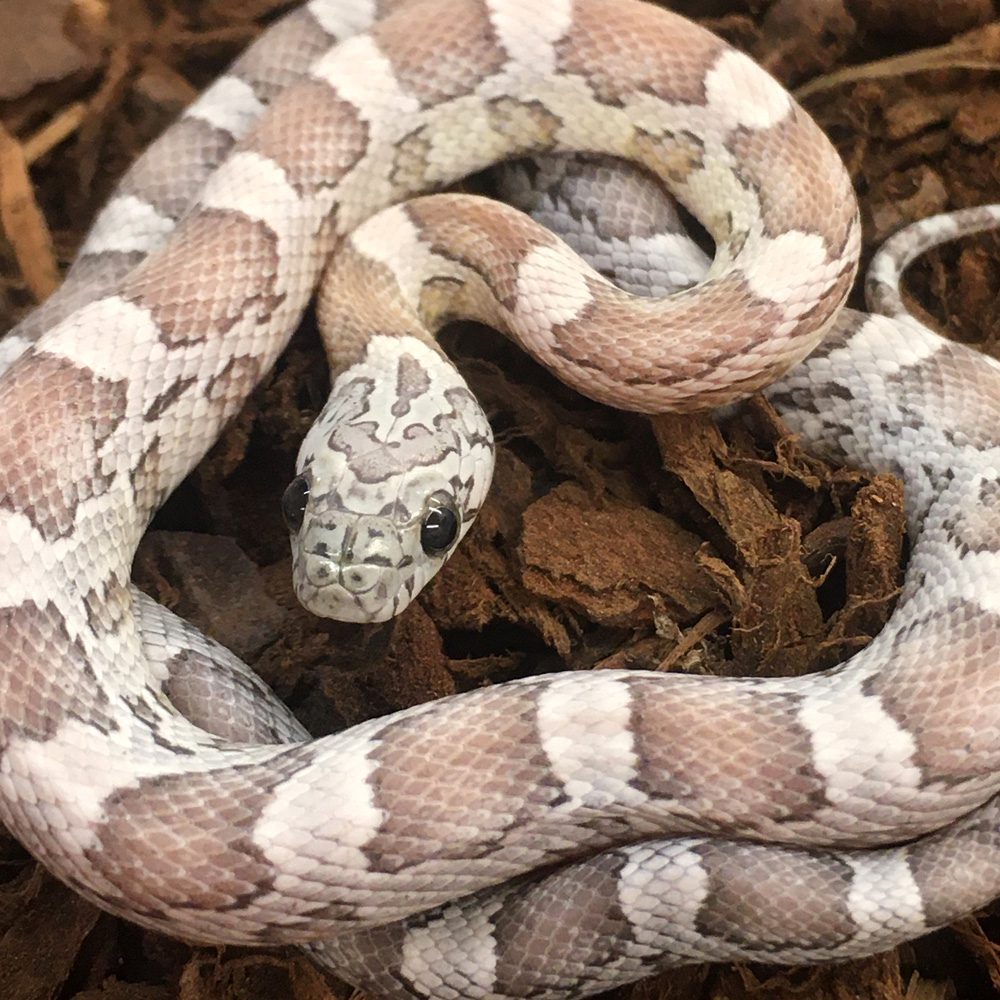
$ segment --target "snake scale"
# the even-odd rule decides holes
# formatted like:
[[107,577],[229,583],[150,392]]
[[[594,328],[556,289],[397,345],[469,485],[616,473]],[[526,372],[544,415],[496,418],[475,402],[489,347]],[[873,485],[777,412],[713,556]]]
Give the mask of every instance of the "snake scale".
[[[738,958],[808,963],[874,952],[951,920],[1000,894],[1000,697],[994,696],[1000,584],[1000,367],[902,315],[893,296],[912,244],[891,246],[873,272],[873,297],[891,318],[842,309],[855,272],[860,228],[850,182],[831,145],[789,96],[748,58],[685,19],[632,0],[414,0],[313,0],[271,29],[131,170],[96,223],[63,288],[2,341],[0,397],[0,819],[54,873],[104,909],[191,940],[301,945],[340,974],[381,996],[500,997],[585,995],[681,962]],[[460,314],[498,325],[587,395],[644,412],[728,404],[761,387],[807,443],[867,469],[889,469],[905,477],[912,550],[903,593],[886,630],[844,665],[806,678],[758,680],[610,672],[539,677],[463,694],[313,741],[239,660],[131,588],[129,563],[152,513],[202,456],[283,348],[330,258],[320,299],[336,376],[330,401],[305,443],[285,507],[296,544],[296,588],[305,603],[354,620],[379,620],[403,609],[473,521],[491,475],[491,436],[479,409],[431,337],[434,327]],[[632,299],[580,264],[563,243],[506,207],[445,195],[399,204],[510,156],[578,151],[617,155],[653,174],[707,227],[717,250],[703,281],[664,299]],[[996,222],[986,209],[924,226],[930,242]],[[225,693],[211,709],[193,695],[213,682]]]

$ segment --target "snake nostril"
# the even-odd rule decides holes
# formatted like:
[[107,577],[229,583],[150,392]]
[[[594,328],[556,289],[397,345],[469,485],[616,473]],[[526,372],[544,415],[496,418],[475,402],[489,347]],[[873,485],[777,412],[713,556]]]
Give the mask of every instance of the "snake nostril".
[[320,557],[326,558],[329,554],[328,548],[325,542],[320,541],[313,544],[313,550],[314,554]]
[[362,564],[358,565],[344,568],[340,574],[340,582],[344,588],[350,592],[358,594],[367,592],[377,585],[383,573],[379,567]]

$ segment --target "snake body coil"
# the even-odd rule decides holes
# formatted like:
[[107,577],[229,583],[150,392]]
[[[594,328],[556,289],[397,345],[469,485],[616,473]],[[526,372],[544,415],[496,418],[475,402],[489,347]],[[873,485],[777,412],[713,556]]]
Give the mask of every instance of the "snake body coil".
[[[217,942],[301,943],[341,973],[386,996],[558,996],[596,991],[682,961],[741,957],[803,963],[872,952],[950,920],[1000,892],[996,794],[1000,788],[1000,681],[993,666],[1000,610],[999,366],[900,316],[870,317],[841,309],[855,273],[860,228],[849,180],[831,145],[791,98],[749,59],[686,20],[632,0],[417,0],[372,26],[373,3],[314,0],[272,30],[138,162],[94,227],[64,289],[3,341],[0,404],[0,819],[52,871],[101,907],[174,934]],[[239,661],[130,587],[131,555],[153,512],[202,456],[280,352],[332,256],[321,305],[332,331],[335,395],[304,448],[286,513],[298,538],[296,590],[323,610],[371,621],[401,610],[469,526],[489,482],[490,430],[432,341],[430,327],[460,313],[498,324],[589,396],[646,412],[724,404],[762,387],[806,441],[866,468],[891,469],[906,478],[912,553],[903,594],[885,632],[843,666],[801,679],[748,680],[609,672],[541,677],[441,700],[313,742]],[[576,151],[615,154],[656,175],[709,229],[717,254],[702,283],[659,302],[632,300],[581,265],[563,244],[508,209],[436,199],[396,204],[510,156]],[[211,669],[248,715],[218,718],[183,700],[184,672]],[[518,876],[572,861],[541,880]],[[994,221],[986,212],[959,230]]]

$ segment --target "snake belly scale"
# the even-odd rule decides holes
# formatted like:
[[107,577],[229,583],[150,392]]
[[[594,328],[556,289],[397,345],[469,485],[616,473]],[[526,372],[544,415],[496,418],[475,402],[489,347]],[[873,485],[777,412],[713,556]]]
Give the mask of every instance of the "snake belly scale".
[[[0,405],[0,818],[51,871],[105,909],[194,940],[304,944],[326,963],[388,996],[558,996],[595,991],[677,961],[745,956],[817,962],[879,949],[966,911],[994,891],[1000,714],[991,654],[997,635],[998,366],[901,317],[869,317],[841,310],[856,269],[859,229],[850,180],[825,137],[779,86],[744,56],[686,20],[632,0],[418,0],[375,20],[374,4],[315,0],[274,29],[131,172],[92,231],[63,291],[4,340]],[[457,696],[311,741],[239,662],[130,587],[130,559],[150,516],[211,445],[283,348],[332,254],[331,278],[359,269],[398,289],[408,316],[429,320],[428,273],[475,291],[457,293],[592,397],[647,412],[730,403],[763,386],[804,438],[865,467],[892,468],[907,480],[912,553],[905,589],[886,631],[845,665],[804,679],[744,680],[608,672],[536,678]],[[628,302],[519,217],[485,207],[459,248],[442,249],[439,200],[388,207],[513,155],[579,151],[615,154],[652,172],[706,225],[717,249],[703,283],[660,302]],[[349,416],[376,436],[448,377],[430,335],[378,325],[379,305],[338,296],[334,347]],[[165,649],[176,645],[214,665],[258,712],[250,734],[165,698]],[[489,431],[474,424],[468,452],[454,421],[443,421],[455,469],[433,489],[460,488],[464,531],[481,502],[480,466]],[[542,947],[558,914],[591,915],[614,901],[557,955]],[[395,260],[386,231],[404,232],[423,269]],[[576,862],[539,882],[521,876],[566,861]],[[157,160],[171,144],[190,172]],[[382,613],[357,600],[359,618]]]

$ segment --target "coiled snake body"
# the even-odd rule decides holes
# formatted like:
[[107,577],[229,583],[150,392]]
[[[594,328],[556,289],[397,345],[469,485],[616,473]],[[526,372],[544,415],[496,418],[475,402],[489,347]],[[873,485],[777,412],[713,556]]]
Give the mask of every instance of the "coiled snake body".
[[[64,289],[2,342],[10,366],[0,382],[0,818],[52,871],[103,907],[150,926],[204,941],[302,943],[341,973],[384,995],[515,996],[593,992],[673,962],[740,956],[798,963],[872,952],[958,916],[1000,892],[996,803],[1000,741],[993,652],[998,632],[999,366],[939,338],[905,316],[867,317],[840,309],[855,272],[859,226],[849,182],[833,148],[785,92],[747,58],[681,18],[629,0],[418,0],[325,54],[335,36],[369,26],[373,4],[313,0],[244,57],[130,173],[95,227]],[[846,665],[802,679],[745,681],[611,672],[537,678],[447,699],[312,742],[234,658],[130,588],[130,558],[152,512],[199,459],[280,351],[333,252],[320,308],[334,329],[335,393],[300,456],[301,487],[292,497],[298,593],[325,611],[371,621],[402,609],[472,521],[489,481],[489,428],[426,331],[453,315],[473,315],[505,328],[569,382],[596,398],[648,412],[723,404],[762,387],[806,440],[868,468],[890,468],[906,478],[912,550],[905,588],[887,629]],[[462,222],[448,197],[377,211],[512,155],[573,151],[614,153],[657,175],[709,229],[718,250],[704,282],[665,301],[631,301],[575,262],[563,245],[506,209],[480,205]],[[180,649],[189,668],[208,663],[244,702],[250,720],[209,718],[198,706],[167,701]],[[991,220],[989,213],[946,224],[965,229]],[[521,874],[573,861],[540,881]]]

